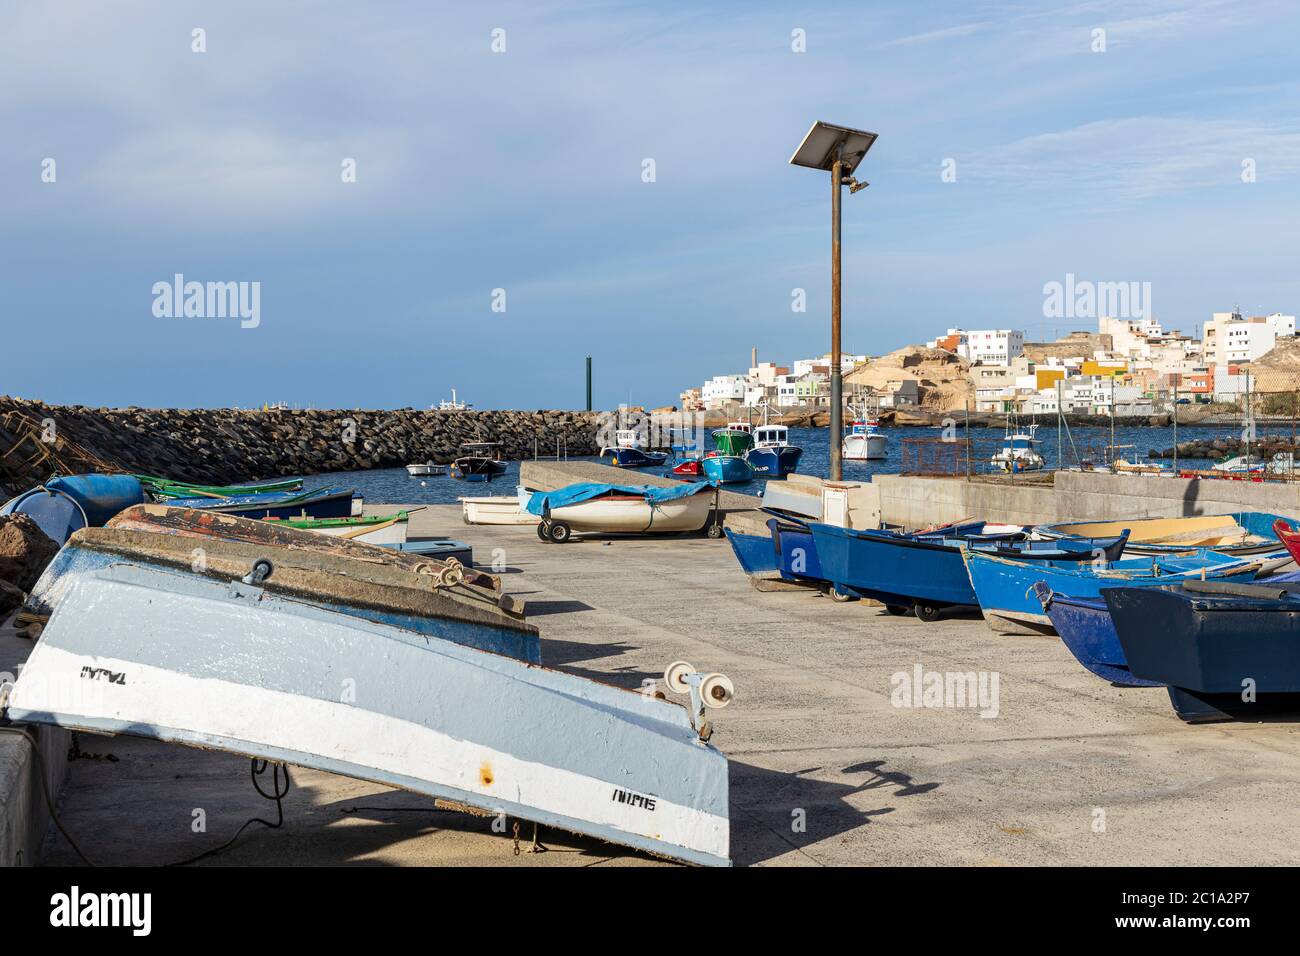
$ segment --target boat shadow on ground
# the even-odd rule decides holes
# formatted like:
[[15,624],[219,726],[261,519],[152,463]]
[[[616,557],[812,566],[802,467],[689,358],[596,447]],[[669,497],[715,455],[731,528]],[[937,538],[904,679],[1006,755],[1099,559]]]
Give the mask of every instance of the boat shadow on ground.
[[[541,616],[594,610],[593,606],[581,601],[575,600],[529,600],[526,604],[526,617],[531,618]],[[554,642],[547,640],[547,646]]]
[[[785,773],[730,760],[732,860],[736,866],[752,865],[835,838],[872,822],[873,818],[893,812],[892,799],[926,795],[942,786],[937,782],[917,782],[909,773],[885,769],[885,760],[870,760],[837,768],[816,767]],[[869,791],[880,791],[886,805],[863,810],[850,804],[850,798]],[[835,773],[850,779],[842,781],[823,779]]]

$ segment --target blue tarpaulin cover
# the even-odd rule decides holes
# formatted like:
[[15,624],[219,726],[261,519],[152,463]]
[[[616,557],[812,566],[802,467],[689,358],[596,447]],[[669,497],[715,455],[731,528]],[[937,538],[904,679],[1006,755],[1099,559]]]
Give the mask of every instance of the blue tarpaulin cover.
[[620,485],[601,483],[577,483],[549,492],[534,492],[528,502],[527,509],[529,513],[541,516],[549,509],[554,509],[579,503],[611,493],[642,496],[649,503],[660,503],[690,496],[717,487],[717,482],[707,481],[689,483],[668,487],[660,487],[641,485]]

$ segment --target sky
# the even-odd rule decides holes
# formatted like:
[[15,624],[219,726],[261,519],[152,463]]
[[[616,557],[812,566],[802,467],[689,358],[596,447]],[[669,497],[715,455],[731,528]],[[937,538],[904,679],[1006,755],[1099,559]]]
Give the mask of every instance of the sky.
[[[24,2],[0,0],[0,394],[87,405],[367,408],[426,407],[456,392],[480,408],[582,408],[585,355],[594,357],[594,406],[675,404],[680,389],[748,368],[750,352],[784,365],[829,350],[829,174],[788,165],[814,119],[880,134],[856,175],[871,187],[844,198],[844,349],[878,355],[958,328],[1024,328],[1032,341],[1096,323],[1044,317],[1044,284],[1063,281],[1149,282],[1155,319],[1192,333],[1216,311],[1300,311],[1300,10],[1293,3],[1156,0],[1015,3],[519,2]],[[257,318],[164,314],[155,284],[258,283]],[[796,288],[806,292],[806,312],[792,310]]]

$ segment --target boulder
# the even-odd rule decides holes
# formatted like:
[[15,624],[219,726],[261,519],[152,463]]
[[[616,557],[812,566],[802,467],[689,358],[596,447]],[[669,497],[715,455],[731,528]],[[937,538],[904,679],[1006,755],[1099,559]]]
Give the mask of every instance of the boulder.
[[0,590],[0,619],[6,618],[21,602],[21,594],[29,591],[59,549],[58,545],[44,533],[32,518],[24,514],[0,515],[0,580],[10,586]]

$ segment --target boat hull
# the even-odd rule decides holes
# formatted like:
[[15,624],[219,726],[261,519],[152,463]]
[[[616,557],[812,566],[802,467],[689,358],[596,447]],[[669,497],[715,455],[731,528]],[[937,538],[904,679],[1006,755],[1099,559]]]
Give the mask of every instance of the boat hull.
[[393,516],[377,519],[373,517],[351,517],[331,519],[288,520],[284,519],[268,519],[273,521],[281,520],[291,527],[377,546],[394,546],[406,543],[410,522],[403,512],[401,517]]
[[813,522],[809,526],[823,576],[841,591],[847,590],[891,605],[908,607],[923,601],[938,607],[974,607],[978,604],[958,548],[889,533],[846,529]]
[[507,470],[507,463],[492,459],[471,457],[458,459],[452,463],[450,470],[451,477],[460,480],[472,482],[490,482],[495,478],[505,474]]
[[338,518],[353,516],[359,509],[361,499],[351,490],[321,489],[317,491],[302,493],[263,493],[222,498],[207,498],[173,499],[166,502],[169,506],[229,514],[251,519]]
[[640,497],[628,496],[595,498],[579,503],[551,509],[549,520],[563,522],[575,531],[586,532],[624,533],[692,532],[702,530],[710,520],[713,503],[713,494],[702,493],[653,504]]
[[796,472],[803,450],[793,446],[752,448],[744,455],[756,476],[771,478],[779,478]]
[[887,441],[887,436],[880,434],[870,435],[861,434],[844,436],[841,455],[844,460],[855,461],[885,460],[888,456]]
[[429,463],[424,464],[409,464],[405,467],[409,476],[414,477],[439,476],[447,474],[448,470],[447,466]]
[[770,575],[779,570],[779,561],[770,535],[762,535],[745,533],[726,527],[724,532],[742,569],[749,575]]
[[1067,649],[1084,668],[1096,676],[1118,686],[1131,687],[1165,686],[1159,682],[1137,678],[1130,670],[1104,598],[1086,598],[1055,594],[1043,580],[1035,583],[1035,592],[1052,625]]
[[1195,547],[1209,547],[1224,554],[1244,555],[1273,553],[1285,549],[1273,528],[1280,516],[1259,512],[1243,512],[1230,514],[1173,518],[1128,519],[1119,521],[1066,523],[1037,527],[1036,531],[1044,537],[1092,537],[1117,534],[1125,528],[1130,531],[1127,553],[1163,553]]
[[668,458],[667,453],[646,451],[637,448],[615,447],[607,447],[601,450],[601,460],[616,467],[625,468],[635,468],[654,467],[664,465]]
[[[1278,712],[1300,712],[1300,643],[1295,638],[1300,629],[1300,601],[1293,598],[1271,601],[1193,594],[1184,590],[1115,588],[1103,592],[1127,661],[1134,675],[1168,685],[1171,703],[1179,717],[1190,722],[1259,717]],[[1244,692],[1248,686],[1254,690],[1253,701]]]
[[[99,733],[124,733],[348,775],[494,813],[502,813],[691,863],[725,865],[729,862],[728,780],[726,756],[699,740],[682,708],[663,700],[444,642],[432,642],[379,625],[260,593],[256,589],[124,565],[77,580],[46,628],[10,694],[11,718]],[[340,674],[354,680],[355,696],[340,695]]]
[[754,471],[748,462],[741,456],[715,455],[706,456],[701,462],[703,473],[709,479],[723,483],[740,483],[752,480],[754,476]]
[[463,519],[466,524],[489,525],[535,525],[541,519],[522,510],[517,497],[461,497]]

